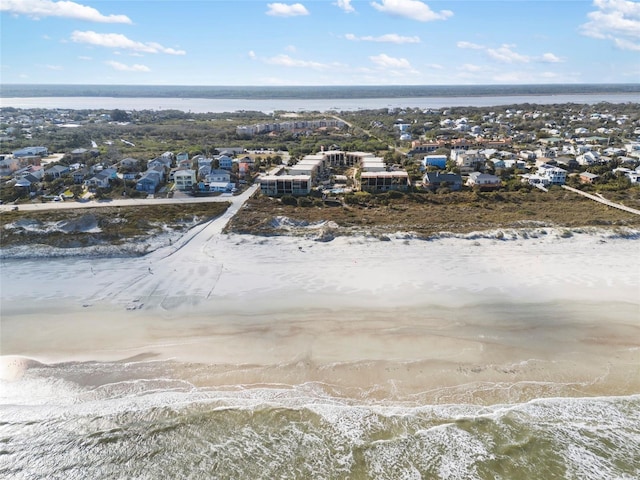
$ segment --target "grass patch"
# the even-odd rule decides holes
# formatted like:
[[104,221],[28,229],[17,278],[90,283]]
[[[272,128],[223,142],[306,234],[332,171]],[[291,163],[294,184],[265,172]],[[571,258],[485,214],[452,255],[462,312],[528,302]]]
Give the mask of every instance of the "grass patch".
[[[500,192],[500,199],[495,199],[488,195],[477,196],[474,192],[457,192],[439,195],[431,193],[406,195],[399,198],[391,198],[387,195],[352,196],[343,207],[302,208],[295,205],[285,205],[277,199],[261,196],[250,199],[226,227],[228,232],[276,235],[282,233],[272,226],[271,220],[276,216],[285,216],[297,221],[317,222],[330,220],[347,229],[364,229],[373,234],[385,234],[401,231],[411,231],[423,236],[429,236],[440,232],[467,233],[474,231],[529,227],[533,225],[537,227],[573,228],[591,225],[640,228],[640,216],[605,206],[577,195],[567,195],[564,190],[546,192],[532,192],[526,195],[519,192]],[[635,190],[631,190],[624,203],[629,205],[639,203]]]
[[39,211],[34,212],[18,211],[3,212],[0,216],[0,245],[4,248],[17,245],[40,244],[64,248],[104,244],[119,245],[134,239],[143,240],[163,232],[167,228],[177,232],[186,230],[196,224],[219,216],[225,212],[229,205],[226,201],[183,205],[167,205],[127,207],[103,207],[99,208]]

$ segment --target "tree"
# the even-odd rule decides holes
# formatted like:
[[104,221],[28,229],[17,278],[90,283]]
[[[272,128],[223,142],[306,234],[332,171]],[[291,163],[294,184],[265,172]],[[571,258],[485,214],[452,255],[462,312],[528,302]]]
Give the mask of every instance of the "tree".
[[110,115],[112,120],[116,122],[126,122],[130,121],[130,117],[128,113],[126,111],[119,109],[114,109],[111,113]]

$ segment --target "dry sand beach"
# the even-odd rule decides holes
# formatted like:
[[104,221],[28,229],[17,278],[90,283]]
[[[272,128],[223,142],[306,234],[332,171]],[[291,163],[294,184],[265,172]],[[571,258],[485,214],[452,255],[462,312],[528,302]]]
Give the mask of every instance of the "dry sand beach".
[[[550,438],[530,451],[563,457],[592,437],[563,444],[547,413],[570,430],[605,418],[606,437],[617,453],[588,453],[567,461],[564,473],[597,472],[639,472],[639,457],[629,445],[640,438],[636,419],[623,413],[635,409],[640,391],[640,262],[638,233],[590,229],[571,233],[545,228],[443,237],[425,242],[402,232],[385,241],[363,236],[343,236],[324,243],[312,225],[307,236],[262,237],[221,233],[239,203],[223,216],[142,257],[4,259],[2,265],[2,311],[3,409],[20,427],[35,420],[23,408],[16,411],[6,405],[47,405],[48,412],[68,426],[69,409],[80,408],[82,422],[110,420],[91,435],[106,435],[124,412],[142,411],[130,428],[168,408],[175,413],[214,402],[214,411],[232,409],[236,414],[219,418],[203,437],[213,443],[223,420],[229,429],[219,444],[235,439],[244,446],[215,457],[241,478],[256,472],[289,472],[293,478],[343,478],[339,472],[351,472],[353,478],[411,478],[412,469],[440,474],[455,466],[457,474],[440,478],[496,478],[482,473],[481,460],[500,454],[496,437],[480,448],[470,439],[455,436],[467,427],[459,419],[495,418],[504,434],[503,416],[548,412],[535,420],[518,417],[527,429],[533,424],[541,428],[530,437]],[[468,459],[440,457],[420,468],[416,459],[399,461],[395,437],[405,416],[419,423],[401,428],[418,453],[431,449],[419,442],[467,451]],[[311,449],[319,456],[325,447],[334,453],[322,461],[299,450],[301,440],[277,422],[287,417],[287,426],[321,424],[311,437],[326,442]],[[456,427],[445,438],[419,436],[422,427],[435,436],[444,416]],[[267,414],[264,425],[278,429],[281,449],[272,446],[274,432],[267,434],[252,423]],[[43,477],[56,471],[53,458],[36,469]],[[17,453],[8,456],[19,471],[31,471]],[[386,470],[384,457],[399,464],[399,477]],[[381,430],[391,443],[388,451],[376,442]],[[262,445],[256,464],[248,460],[255,445]],[[363,457],[353,456],[357,445],[368,445]],[[50,442],[69,445],[68,437],[56,437]],[[430,410],[428,426],[423,425],[426,407]],[[526,475],[515,463],[511,472]],[[270,461],[281,470],[265,468]],[[100,446],[90,451],[105,455]],[[77,477],[85,470],[75,465]],[[622,426],[611,419],[626,419]]]

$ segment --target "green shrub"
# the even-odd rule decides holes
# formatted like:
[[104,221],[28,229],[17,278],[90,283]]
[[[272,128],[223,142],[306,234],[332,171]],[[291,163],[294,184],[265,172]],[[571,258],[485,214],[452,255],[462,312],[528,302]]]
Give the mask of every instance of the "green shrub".
[[287,194],[288,195],[283,195],[280,200],[285,205],[297,206],[298,204],[298,200],[294,196]]

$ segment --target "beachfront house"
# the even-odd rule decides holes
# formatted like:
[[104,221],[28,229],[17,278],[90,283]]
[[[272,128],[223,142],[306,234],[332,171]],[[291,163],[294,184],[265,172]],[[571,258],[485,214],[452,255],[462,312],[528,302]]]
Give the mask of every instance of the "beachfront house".
[[423,188],[434,191],[442,187],[445,187],[452,191],[457,191],[461,190],[463,184],[461,175],[455,173],[434,171],[436,172],[427,172],[423,177]]
[[566,181],[567,171],[563,169],[553,165],[548,164],[544,164],[539,166],[537,173],[539,176],[547,180],[546,184],[553,185],[564,185]]
[[185,169],[183,170],[178,170],[174,172],[174,180],[176,189],[182,191],[190,191],[196,183],[196,174],[195,170],[191,169]]
[[497,188],[501,186],[501,182],[500,178],[495,175],[477,172],[470,173],[466,183],[467,186],[473,187],[477,187],[481,189],[493,189]]
[[147,170],[142,176],[136,183],[136,190],[150,194],[154,194],[161,181],[161,175],[157,171],[153,170]]
[[384,192],[393,190],[398,191],[407,191],[409,186],[409,177],[407,172],[403,170],[399,170],[395,171],[369,172],[362,172],[360,176],[360,190],[371,193]]
[[230,182],[230,174],[228,171],[221,169],[214,169],[209,172],[206,176],[204,181],[211,183],[211,182],[228,183]]
[[282,175],[274,176],[268,175],[259,178],[261,191],[263,194],[271,196],[279,196],[287,194],[292,195],[308,195],[311,191],[311,177],[308,175]]

